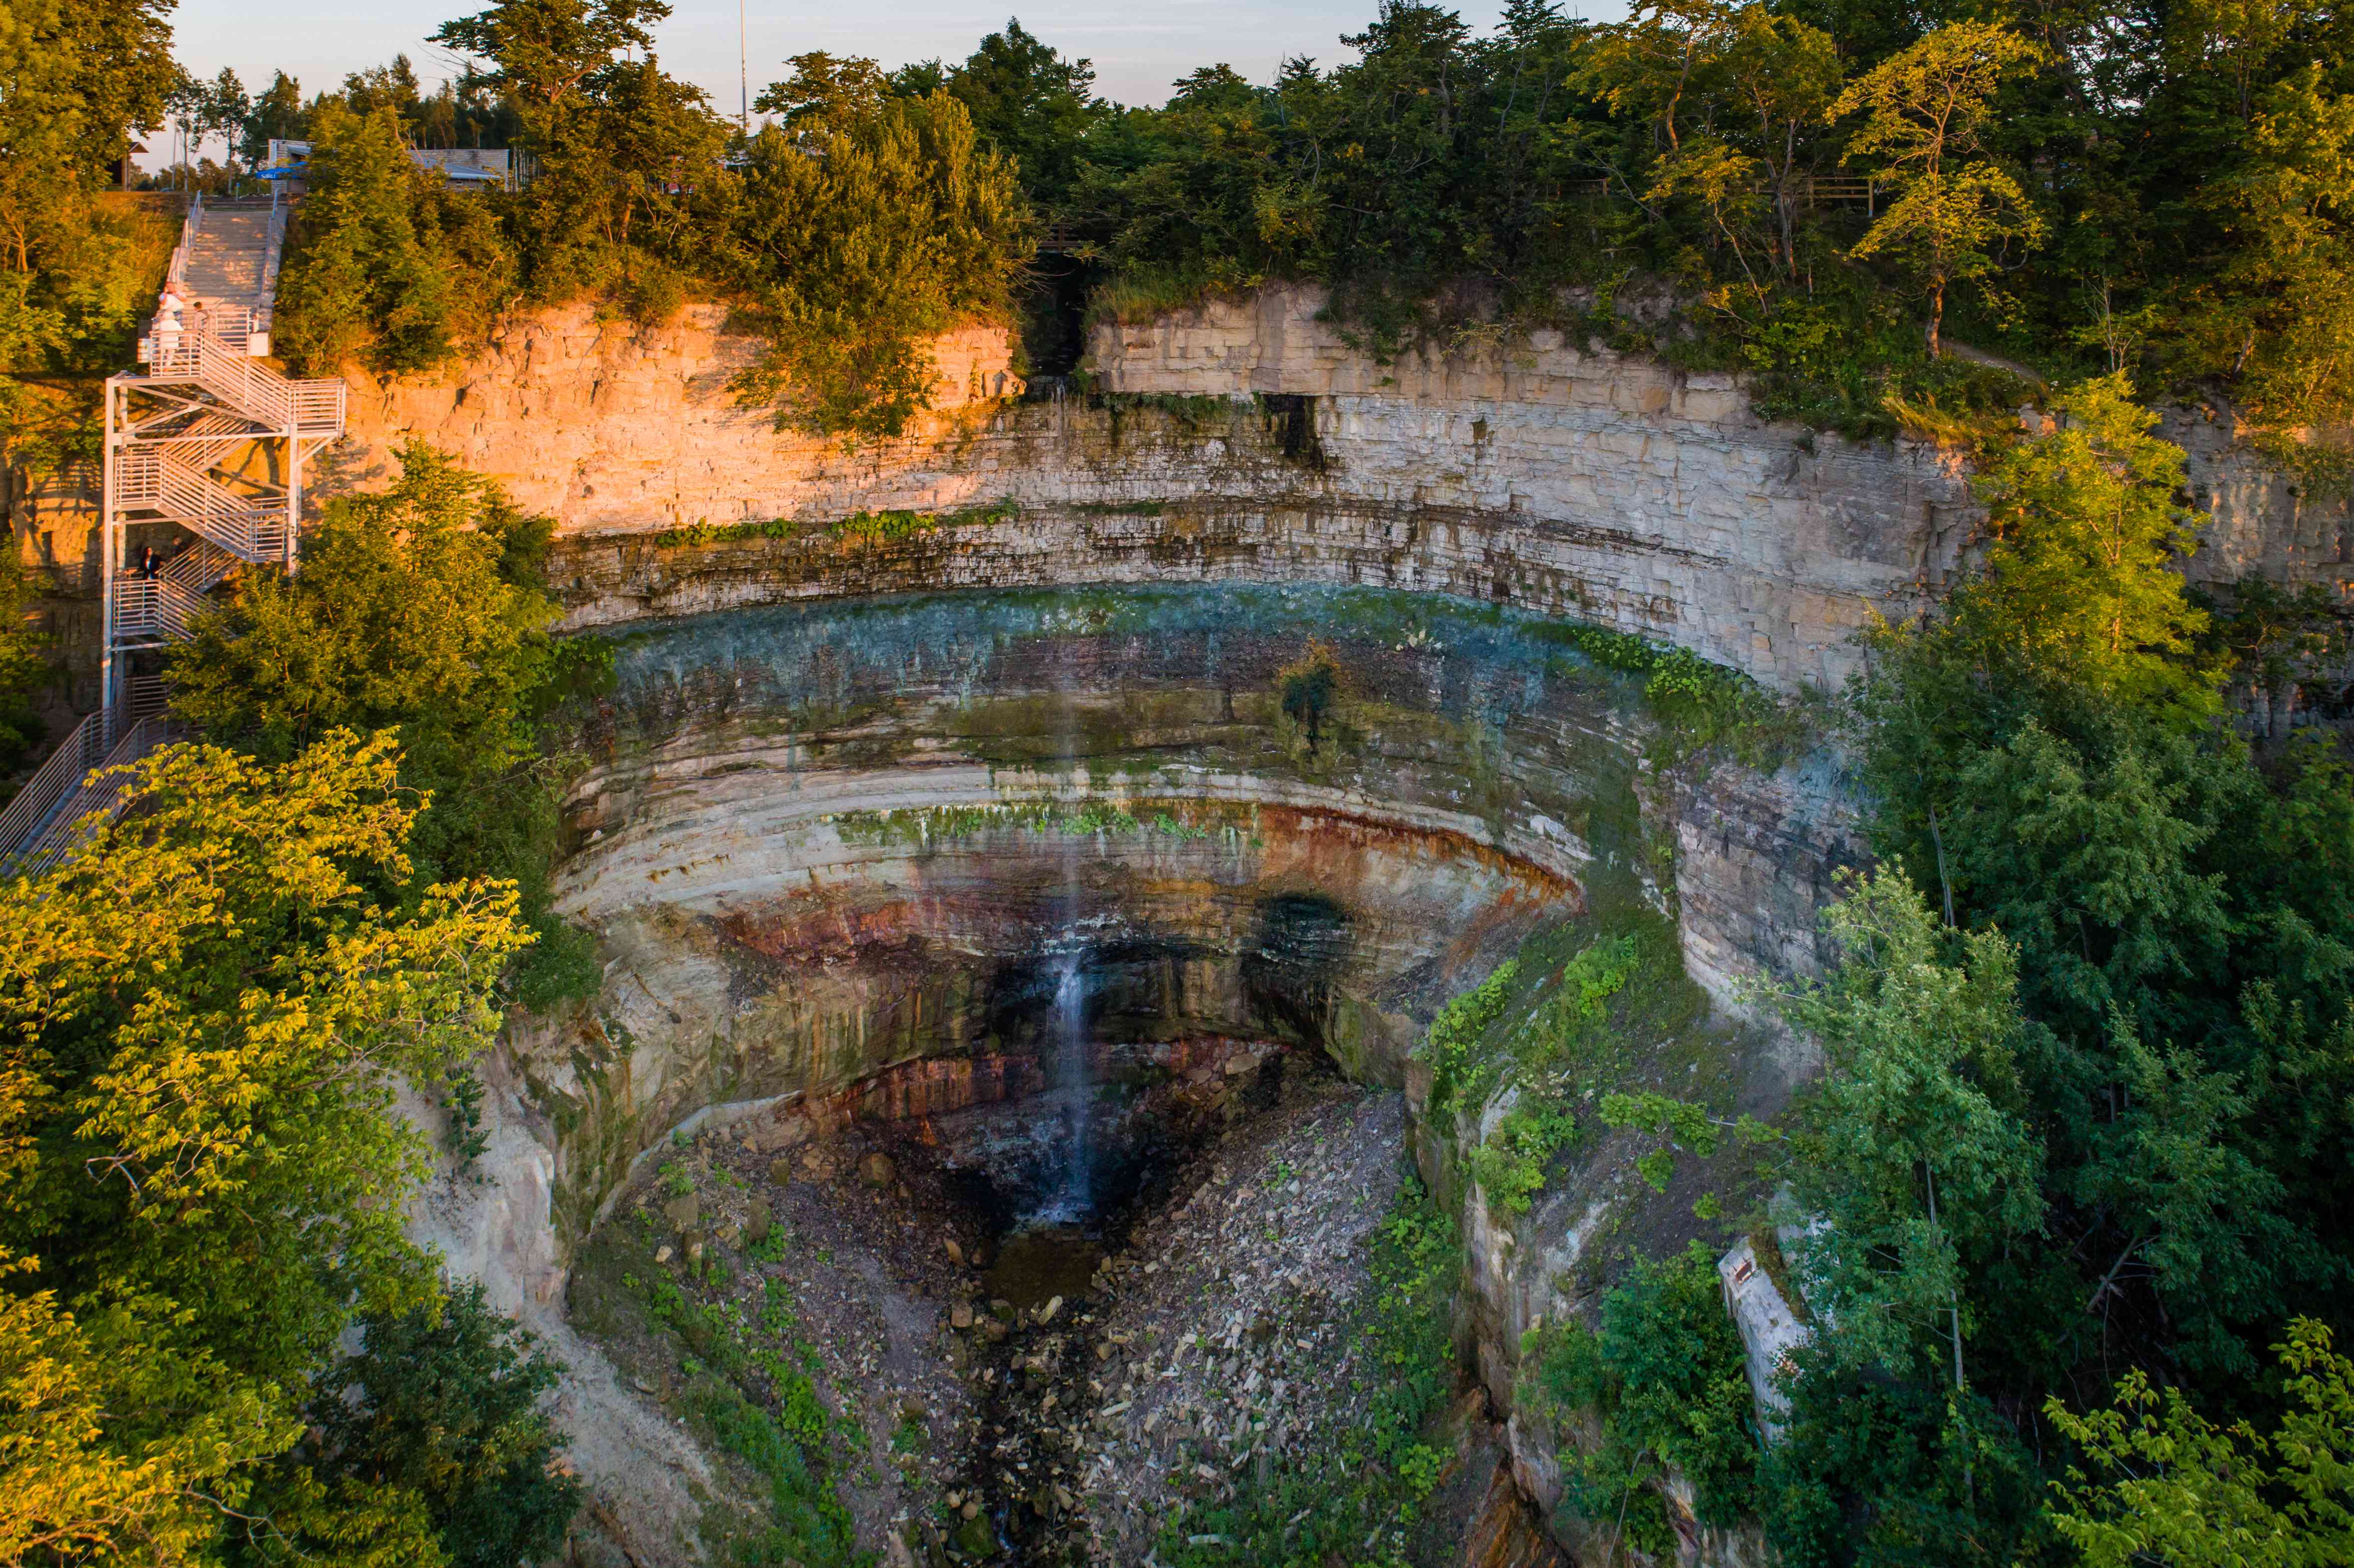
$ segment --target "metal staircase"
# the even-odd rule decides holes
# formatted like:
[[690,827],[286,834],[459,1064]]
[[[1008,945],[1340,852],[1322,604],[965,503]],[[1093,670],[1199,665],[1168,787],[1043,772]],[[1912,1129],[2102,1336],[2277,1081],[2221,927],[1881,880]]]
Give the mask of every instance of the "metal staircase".
[[[268,354],[276,282],[289,209],[276,201],[206,203],[200,196],[191,206],[150,330],[138,345],[144,372],[116,375],[105,384],[102,519],[102,705],[65,740],[0,814],[0,874],[29,874],[52,865],[80,844],[91,812],[112,810],[125,782],[119,769],[178,736],[152,663],[156,651],[186,638],[219,585],[243,566],[295,567],[305,462],[345,430],[345,386],[339,379],[290,380],[260,361]],[[133,556],[133,532],[161,558],[146,570]]]

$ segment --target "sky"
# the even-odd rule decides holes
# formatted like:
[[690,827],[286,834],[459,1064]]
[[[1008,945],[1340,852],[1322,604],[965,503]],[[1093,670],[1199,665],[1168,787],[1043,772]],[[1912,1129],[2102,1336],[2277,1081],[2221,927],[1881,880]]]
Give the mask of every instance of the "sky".
[[[752,93],[786,74],[785,57],[812,50],[871,57],[890,67],[922,58],[961,59],[1013,10],[1027,29],[1066,54],[1093,59],[1100,94],[1131,105],[1161,102],[1172,80],[1200,65],[1226,63],[1255,81],[1271,81],[1282,58],[1303,53],[1328,66],[1348,57],[1338,36],[1361,30],[1378,0],[855,0],[787,7],[748,0],[744,23]],[[192,73],[209,79],[224,66],[235,69],[249,91],[258,92],[281,68],[298,79],[306,96],[338,84],[345,73],[408,53],[427,87],[456,72],[423,41],[444,19],[483,8],[483,0],[182,0],[175,16],[176,55]],[[657,32],[657,51],[670,71],[705,89],[721,112],[735,112],[739,103],[738,12],[734,0],[673,0],[673,15]],[[1502,0],[1469,0],[1458,8],[1465,20],[1481,32],[1495,25]],[[1606,19],[1624,15],[1623,0],[1565,0],[1564,10]]]

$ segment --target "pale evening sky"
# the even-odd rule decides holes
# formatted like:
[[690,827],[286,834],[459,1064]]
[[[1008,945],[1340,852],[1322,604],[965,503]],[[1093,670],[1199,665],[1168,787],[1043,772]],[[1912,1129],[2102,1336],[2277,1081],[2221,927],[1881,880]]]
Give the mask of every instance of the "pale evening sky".
[[[1359,31],[1376,10],[1376,0],[1156,0],[1147,5],[1066,0],[1014,5],[1006,0],[905,0],[788,8],[749,0],[745,12],[752,93],[783,74],[786,56],[811,50],[873,57],[887,67],[934,57],[958,60],[1014,13],[1030,31],[1066,53],[1093,59],[1100,93],[1127,103],[1159,103],[1173,79],[1199,65],[1227,63],[1254,81],[1270,81],[1282,58],[1304,53],[1329,66],[1349,56],[1338,36]],[[428,87],[455,72],[424,40],[443,20],[483,8],[482,0],[182,0],[175,16],[175,54],[191,73],[209,79],[225,65],[236,69],[249,91],[260,91],[278,68],[298,78],[306,96],[339,83],[345,73],[408,53]],[[732,0],[674,0],[673,15],[657,32],[657,50],[670,70],[710,91],[715,108],[732,114],[738,106],[738,12]],[[1624,0],[1565,0],[1564,11],[1606,19],[1624,15]],[[1500,0],[1476,0],[1458,8],[1466,22],[1484,33],[1500,14]]]

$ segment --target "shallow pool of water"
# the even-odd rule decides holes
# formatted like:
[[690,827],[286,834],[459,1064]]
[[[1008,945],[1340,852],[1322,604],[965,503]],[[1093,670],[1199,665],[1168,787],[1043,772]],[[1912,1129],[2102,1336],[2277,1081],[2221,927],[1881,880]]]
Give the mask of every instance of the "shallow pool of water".
[[1076,1225],[1040,1225],[1013,1232],[1003,1238],[995,1259],[982,1279],[990,1297],[1003,1299],[1021,1308],[1034,1308],[1060,1295],[1067,1304],[1085,1295],[1105,1254],[1101,1239]]

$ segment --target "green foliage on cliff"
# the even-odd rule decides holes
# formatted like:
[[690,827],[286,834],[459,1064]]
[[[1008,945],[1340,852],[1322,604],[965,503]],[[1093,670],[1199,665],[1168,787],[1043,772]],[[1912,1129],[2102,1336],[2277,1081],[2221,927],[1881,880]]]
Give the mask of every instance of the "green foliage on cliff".
[[2055,1425],[2086,1457],[2054,1525],[2091,1568],[2121,1568],[2158,1560],[2184,1568],[2232,1568],[2243,1563],[2296,1568],[2354,1561],[2354,1361],[2334,1351],[2328,1329],[2302,1318],[2289,1324],[2286,1341],[2275,1347],[2287,1407],[2275,1428],[2262,1434],[2244,1425],[2223,1429],[2203,1416],[2176,1390],[2157,1391],[2138,1370],[2127,1375],[2112,1407],[2079,1418],[2055,1400],[2047,1411]]
[[26,0],[0,18],[0,465],[40,475],[68,458],[96,455],[97,380],[128,363],[140,318],[149,307],[172,245],[176,216],[165,210],[134,207],[101,196],[139,130],[161,124],[175,69],[167,53],[169,4],[151,0]]
[[642,322],[666,320],[691,292],[723,299],[768,347],[733,383],[746,404],[773,410],[779,426],[860,440],[898,436],[940,390],[930,340],[960,325],[1006,318],[1032,226],[1011,162],[979,140],[964,100],[949,93],[897,94],[867,61],[797,56],[794,76],[764,90],[760,102],[787,120],[748,135],[713,111],[705,93],[662,69],[650,30],[670,14],[661,0],[507,0],[442,26],[435,39],[493,68],[466,78],[468,91],[498,99],[529,178],[515,191],[460,191],[405,158],[415,113],[360,79],[306,111],[319,177],[281,287],[288,306],[288,352],[323,374],[352,358],[395,374],[429,367],[457,341],[481,339],[502,307],[591,298],[617,302]]
[[1434,1018],[1415,1054],[1433,1066],[1433,1085],[1429,1102],[1435,1107],[1446,1103],[1462,1085],[1472,1065],[1472,1056],[1482,1036],[1508,1006],[1519,971],[1518,959],[1511,959],[1500,965],[1477,986],[1451,999]]
[[[2354,1269],[2336,1157],[2354,1138],[2354,780],[2339,747],[2316,735],[2257,745],[2221,721],[2217,675],[2232,654],[2169,569],[2184,538],[2180,452],[2155,440],[2118,380],[2063,394],[2068,423],[2014,447],[1984,480],[1996,536],[1982,568],[1932,617],[1872,635],[1872,666],[1850,694],[1880,872],[1850,882],[1826,925],[1839,964],[1826,982],[1779,995],[1781,1012],[1823,1046],[1826,1075],[1784,1122],[1775,1153],[1798,1233],[1786,1248],[1819,1332],[1787,1380],[1789,1431],[1760,1473],[1759,1512],[1783,1559],[1798,1565],[1896,1560],[1919,1552],[1991,1565],[2147,1549],[2168,1561],[2208,1561],[2184,1500],[2214,1485],[2215,1429],[2311,1420],[2296,1388],[2264,1375],[2264,1347],[2294,1326],[2310,1370],[2318,1336],[2348,1330],[2342,1283]],[[2132,1484],[2115,1467],[2159,1459],[2166,1449],[2180,1465]],[[2162,1420],[2104,1411],[2150,1412],[2148,1388],[2167,1385]],[[2278,1538],[2264,1510],[2215,1494]]]
[[[1751,1507],[1759,1446],[1740,1340],[1724,1311],[1712,1254],[1696,1240],[1682,1254],[1638,1266],[1602,1298],[1597,1330],[1574,1319],[1539,1326],[1523,1337],[1519,1403],[1531,1417],[1548,1422],[1563,1459],[1564,1510],[1604,1531],[1613,1555],[1624,1545],[1652,1554],[1672,1553],[1676,1539],[1658,1488],[1671,1467],[1692,1485],[1697,1517],[1712,1526],[1735,1524]],[[1599,1421],[1599,1442],[1590,1442],[1575,1430],[1582,1417]]]
[[[655,1226],[642,1215],[623,1215],[599,1228],[577,1266],[573,1309],[578,1321],[623,1352],[631,1371],[659,1381],[672,1407],[711,1448],[736,1463],[753,1488],[748,1508],[716,1499],[702,1528],[726,1560],[746,1564],[866,1563],[873,1556],[856,1550],[854,1522],[836,1487],[840,1473],[865,1455],[866,1438],[851,1403],[822,1386],[822,1361],[808,1337],[822,1326],[804,1321],[788,1281],[748,1266],[739,1277],[727,1269],[715,1245],[702,1272],[656,1260]],[[771,1248],[781,1255],[783,1231],[771,1234]]]
[[1549,1105],[1516,1104],[1469,1156],[1469,1169],[1490,1203],[1509,1215],[1527,1214],[1545,1183],[1549,1160],[1560,1150],[1575,1143],[1581,1128],[1575,1112]]
[[1705,2],[1640,6],[1621,22],[1588,23],[1543,0],[1513,0],[1484,36],[1439,5],[1384,0],[1336,67],[1293,58],[1265,81],[1212,64],[1184,76],[1158,110],[1084,104],[1085,83],[1057,84],[1063,111],[999,133],[1050,219],[1074,231],[1100,270],[1097,308],[1130,319],[1277,279],[1328,282],[1337,322],[1375,352],[1490,348],[1532,323],[1700,366],[1746,371],[1776,412],[1872,435],[1914,429],[1980,437],[2035,392],[2031,376],[1938,353],[1956,338],[2065,376],[2126,370],[2166,389],[2221,388],[2274,429],[2342,418],[2354,405],[2354,296],[2346,290],[2349,43],[2343,20],[2321,7],[2084,7],[2062,17],[2007,4],[1978,12]]
[[[48,673],[40,652],[45,641],[26,624],[34,586],[14,550],[0,554],[0,781],[13,775],[42,735],[42,726],[32,707],[31,696]],[[5,785],[0,785],[0,800],[5,799]]]
[[452,1287],[441,1301],[362,1320],[363,1348],[314,1384],[311,1430],[292,1457],[328,1487],[392,1489],[420,1498],[451,1568],[508,1568],[519,1560],[540,1561],[560,1551],[583,1492],[578,1481],[557,1465],[559,1437],[541,1405],[561,1372],[511,1319],[487,1307],[480,1283]]
[[786,131],[768,128],[751,140],[728,240],[746,297],[745,318],[762,331],[769,350],[734,383],[748,403],[776,408],[779,426],[869,439],[896,435],[932,401],[938,376],[928,340],[958,325],[1003,315],[1012,281],[1027,249],[1029,220],[1006,160],[981,148],[963,103],[943,91],[920,98],[885,97],[878,83],[866,93],[840,95]]

